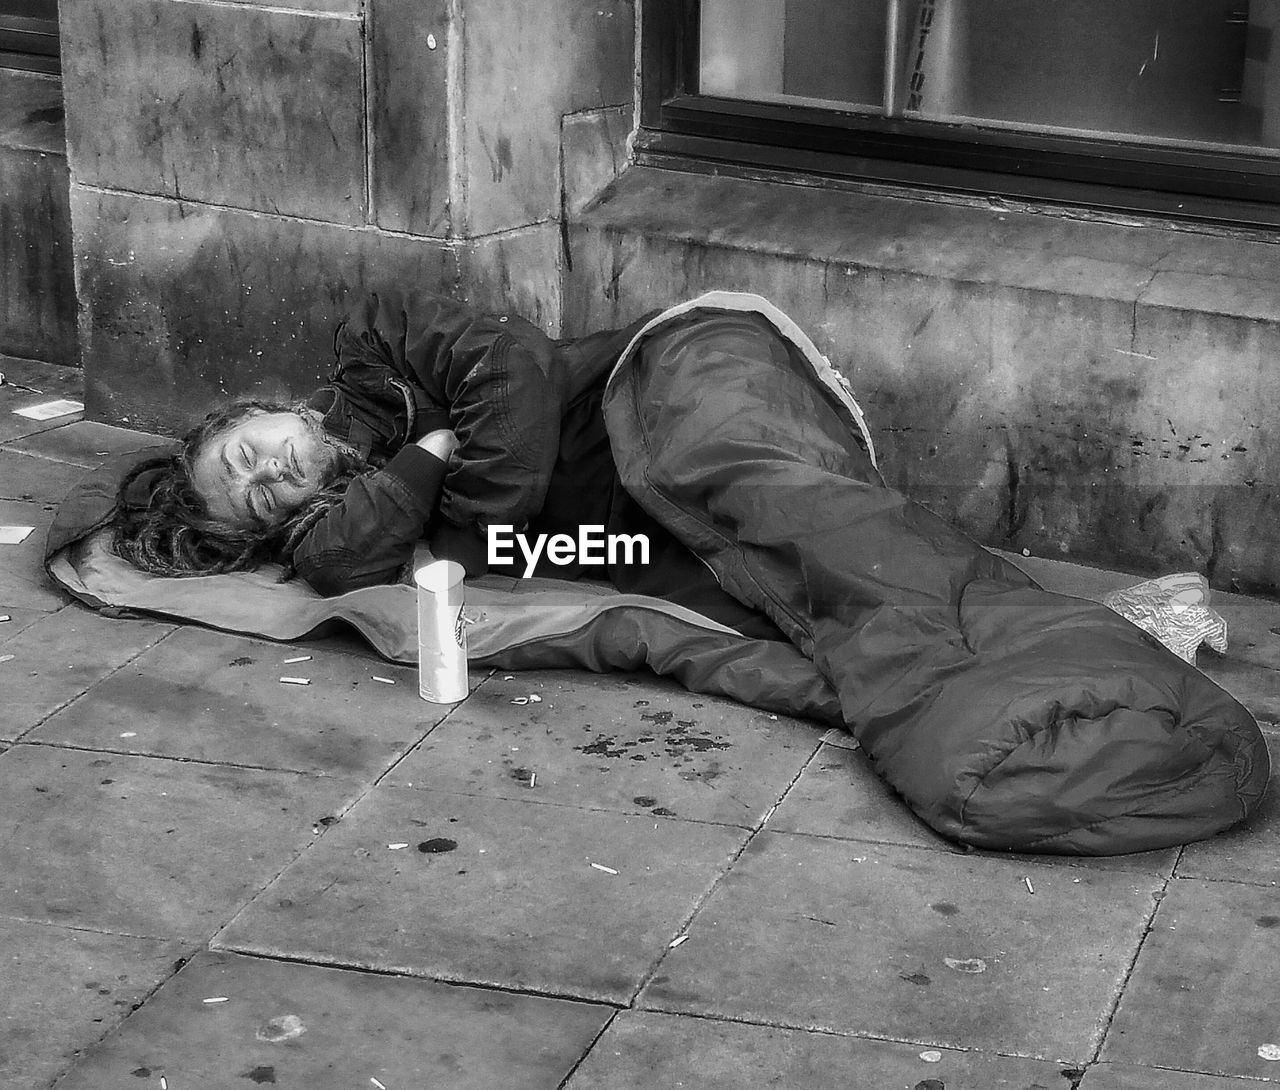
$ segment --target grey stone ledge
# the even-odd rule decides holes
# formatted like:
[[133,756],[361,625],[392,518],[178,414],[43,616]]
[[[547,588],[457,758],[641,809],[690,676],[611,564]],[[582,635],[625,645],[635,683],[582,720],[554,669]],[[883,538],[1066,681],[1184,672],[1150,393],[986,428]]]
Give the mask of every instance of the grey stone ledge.
[[995,202],[948,200],[786,183],[780,181],[685,172],[634,164],[609,185],[576,221],[588,230],[775,257],[883,275],[932,278],[981,286],[1119,301],[1139,307],[1280,323],[1280,230],[1272,241],[1254,231],[1249,237],[1234,237],[1228,231],[1203,232],[1153,219],[1118,222],[1083,218]]

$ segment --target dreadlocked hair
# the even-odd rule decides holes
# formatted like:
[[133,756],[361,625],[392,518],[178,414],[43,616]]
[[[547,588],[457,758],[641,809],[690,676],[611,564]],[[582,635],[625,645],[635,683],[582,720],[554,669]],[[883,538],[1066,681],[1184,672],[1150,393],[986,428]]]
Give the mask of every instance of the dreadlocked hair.
[[[283,566],[280,582],[294,577],[293,553],[309,531],[345,493],[351,481],[372,468],[356,452],[325,436],[336,453],[335,465],[321,489],[278,526],[249,529],[232,528],[212,517],[193,483],[193,465],[207,442],[254,413],[301,412],[300,406],[244,398],[211,413],[182,437],[180,449],[173,455],[145,460],[132,468],[119,484],[111,545],[114,552],[144,572],[171,578],[251,570],[273,561]],[[149,496],[141,506],[130,493],[141,478],[150,489]]]

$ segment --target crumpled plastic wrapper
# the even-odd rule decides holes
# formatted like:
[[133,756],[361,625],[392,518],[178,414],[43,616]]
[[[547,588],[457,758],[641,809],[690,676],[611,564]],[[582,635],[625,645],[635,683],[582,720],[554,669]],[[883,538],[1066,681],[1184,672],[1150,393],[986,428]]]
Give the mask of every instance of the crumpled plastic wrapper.
[[1203,642],[1221,654],[1227,650],[1227,627],[1224,618],[1209,607],[1211,593],[1206,577],[1197,573],[1179,573],[1144,582],[1129,588],[1113,592],[1103,599],[1103,604],[1153,636],[1187,662],[1194,663],[1197,650]]

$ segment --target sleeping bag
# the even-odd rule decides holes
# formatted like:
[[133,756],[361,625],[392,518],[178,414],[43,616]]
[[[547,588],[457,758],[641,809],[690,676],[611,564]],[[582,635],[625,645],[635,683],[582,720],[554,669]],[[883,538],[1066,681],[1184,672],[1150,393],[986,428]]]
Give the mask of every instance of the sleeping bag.
[[762,300],[717,293],[666,313],[636,335],[609,379],[603,408],[619,472],[628,492],[713,569],[721,585],[737,599],[764,612],[815,665],[837,694],[843,719],[882,776],[929,825],[948,837],[979,847],[1050,853],[1114,854],[1174,845],[1224,829],[1246,816],[1260,801],[1269,775],[1268,751],[1255,721],[1239,703],[1159,642],[1102,605],[1054,594],[885,484],[877,471],[856,404],[787,318]]

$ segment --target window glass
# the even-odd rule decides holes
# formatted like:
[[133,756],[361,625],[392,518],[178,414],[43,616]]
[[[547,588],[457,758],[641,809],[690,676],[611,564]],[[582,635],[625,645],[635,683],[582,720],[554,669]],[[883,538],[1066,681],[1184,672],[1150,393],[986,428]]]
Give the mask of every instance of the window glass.
[[1280,148],[1280,41],[1272,42],[1280,22],[1279,0],[796,0],[702,0],[700,16],[700,92],[755,101],[823,106],[863,114],[1147,144],[1244,151],[1272,155]]

